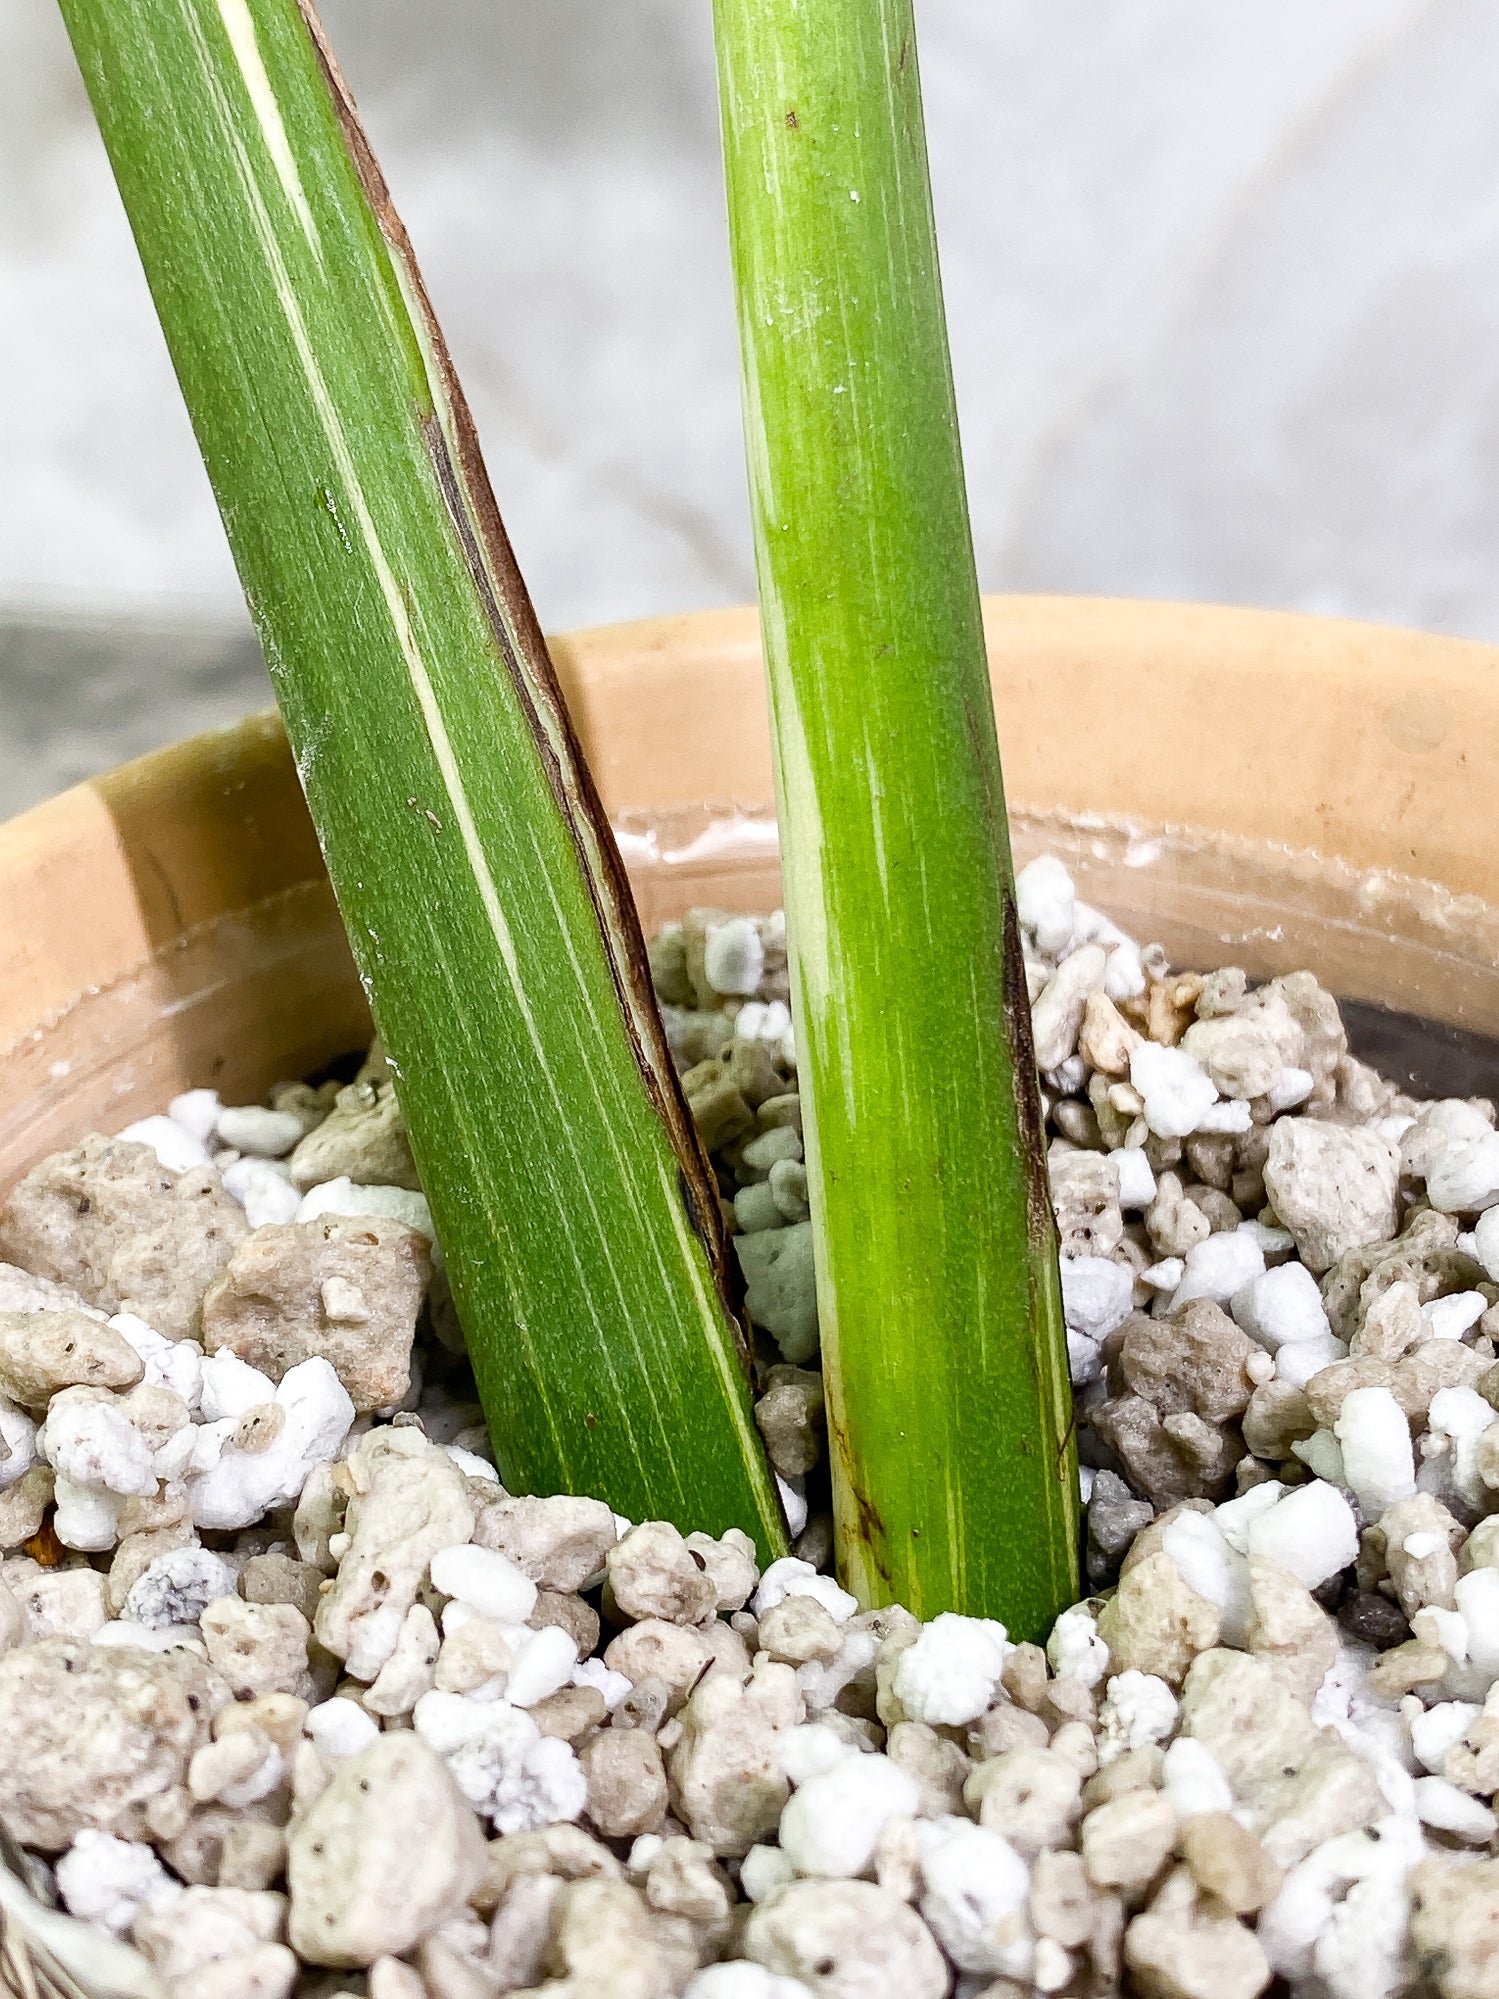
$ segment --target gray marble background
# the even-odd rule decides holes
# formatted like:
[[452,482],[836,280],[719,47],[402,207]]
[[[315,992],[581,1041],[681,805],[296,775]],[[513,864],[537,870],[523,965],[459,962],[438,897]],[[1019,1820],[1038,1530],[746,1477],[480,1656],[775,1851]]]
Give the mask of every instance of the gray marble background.
[[[918,0],[933,163],[980,567],[986,587],[1193,597],[1353,614],[1499,639],[1499,11],[1483,0]],[[745,599],[752,594],[707,0],[326,0],[324,13],[420,255],[478,417],[502,506],[542,614],[550,628]],[[133,752],[265,698],[219,527],[53,0],[0,0],[0,812]]]

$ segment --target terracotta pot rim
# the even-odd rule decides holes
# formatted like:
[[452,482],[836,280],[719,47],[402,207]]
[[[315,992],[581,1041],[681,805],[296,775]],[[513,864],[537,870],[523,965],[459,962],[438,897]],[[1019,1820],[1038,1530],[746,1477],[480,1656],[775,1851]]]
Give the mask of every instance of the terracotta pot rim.
[[[1378,696],[1426,671],[1457,689],[1483,720],[1499,713],[1499,699],[1472,701],[1499,670],[1499,645],[1393,625],[1311,613],[1185,601],[1027,593],[984,597],[984,615],[1002,715],[1008,703],[1003,676],[1018,649],[1022,666],[1054,664],[1071,647],[1123,639],[1127,665],[1167,675],[1210,651],[1215,674],[1253,677],[1278,649],[1324,695],[1343,685]],[[613,701],[639,688],[644,674],[664,660],[693,671],[728,673],[759,662],[759,618],[754,606],[736,606],[600,624],[555,635],[548,641],[592,758],[609,751],[590,727],[603,689]],[[51,832],[89,793],[136,794],[178,787],[192,765],[235,771],[242,760],[284,743],[279,716],[273,707],[149,751],[0,822],[0,876],[33,851],[37,832]],[[770,786],[758,783],[734,793],[733,802],[749,810],[770,804]],[[682,804],[684,789],[678,782],[661,798],[634,801],[638,806],[669,808]],[[1411,749],[1434,748],[1411,716],[1404,731]],[[729,795],[695,789],[692,798]],[[1434,737],[1439,724],[1428,719],[1425,734]]]
[[[1022,854],[1058,844],[1086,879],[1084,893],[1117,908],[1186,964],[1244,946],[1261,972],[1314,961],[1346,996],[1373,997],[1499,1034],[1499,842],[1482,837],[1494,818],[1486,745],[1499,739],[1499,647],[1303,614],[1122,599],[988,598],[984,605],[1013,828]],[[315,1063],[352,1042],[365,1016],[285,738],[276,716],[263,714],[164,748],[54,797],[0,827],[0,927],[12,948],[0,975],[0,1032],[11,1110],[0,1122],[0,1180],[70,1114],[129,1119],[191,1081],[257,1088],[267,1061]],[[759,847],[730,853],[716,824],[706,853],[636,873],[648,926],[730,885],[751,907],[777,892],[769,744],[756,611],[740,607],[595,628],[552,640],[558,672],[606,805],[628,838],[709,811],[759,814]],[[260,1047],[239,1049],[213,1020],[210,995],[235,983],[233,1033]],[[1138,865],[1153,841],[1163,868]],[[86,1069],[99,1087],[69,1095]]]

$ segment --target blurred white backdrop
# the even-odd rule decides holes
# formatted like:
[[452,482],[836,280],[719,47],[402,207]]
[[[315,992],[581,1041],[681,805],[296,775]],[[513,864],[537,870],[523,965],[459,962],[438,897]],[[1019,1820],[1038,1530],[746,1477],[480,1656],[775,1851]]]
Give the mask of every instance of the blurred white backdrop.
[[[917,0],[929,127],[979,562],[985,587],[1184,596],[1309,608],[1499,637],[1499,8],[1468,0]],[[707,0],[326,0],[325,17],[412,235],[473,402],[501,504],[546,625],[567,625],[747,598],[752,594]],[[234,612],[235,582],[134,254],[52,0],[0,0],[0,608]]]

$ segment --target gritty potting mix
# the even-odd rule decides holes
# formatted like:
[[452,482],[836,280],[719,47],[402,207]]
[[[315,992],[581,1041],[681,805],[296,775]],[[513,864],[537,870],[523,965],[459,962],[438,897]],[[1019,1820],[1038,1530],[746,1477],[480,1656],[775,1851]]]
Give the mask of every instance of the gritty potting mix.
[[1089,1597],[1059,1618],[1044,1651],[983,1620],[858,1609],[831,1576],[812,1250],[782,922],[700,912],[656,938],[651,956],[675,1057],[732,1213],[750,1315],[778,1351],[756,1409],[799,1549],[761,1573],[749,1540],[619,1519],[591,1496],[512,1497],[498,1484],[389,1077],[377,1050],[347,1087],[288,1082],[251,1107],[196,1089],[138,1125],[44,1159],[0,1206],[0,1819],[27,1851],[37,1892],[142,1953],[171,1999],[482,1999],[538,1991],[562,1999],[928,1999],[1137,1992],[1151,1999],[1254,1999],[1277,1975],[1305,1999],[1492,1999],[1499,1985],[1499,1437],[1499,1133],[1488,1101],[1414,1102],[1350,1055],[1335,1000],[1305,971],[1251,989],[1242,971],[1175,972],[1079,901],[1061,864],[1041,859],[1019,881],[1083,1459]]

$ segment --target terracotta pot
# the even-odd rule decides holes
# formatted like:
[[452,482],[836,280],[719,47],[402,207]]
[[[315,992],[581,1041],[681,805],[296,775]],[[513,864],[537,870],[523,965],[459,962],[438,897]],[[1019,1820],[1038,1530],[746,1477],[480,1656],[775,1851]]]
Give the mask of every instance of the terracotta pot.
[[[1074,863],[1086,895],[1183,964],[1241,963],[1258,974],[1309,964],[1336,992],[1484,1035],[1499,1035],[1499,808],[1483,747],[1499,740],[1499,648],[1300,616],[1128,602],[1007,597],[986,606],[1018,857],[1051,847]],[[285,742],[274,719],[252,718],[235,729],[193,739],[68,792],[0,828],[0,1185],[89,1126],[113,1131],[188,1086],[209,1083],[242,1101],[359,1043],[369,1026]],[[700,900],[767,908],[777,893],[769,756],[754,613],[733,611],[593,630],[555,641],[558,664],[606,803],[618,822],[648,927]]]

